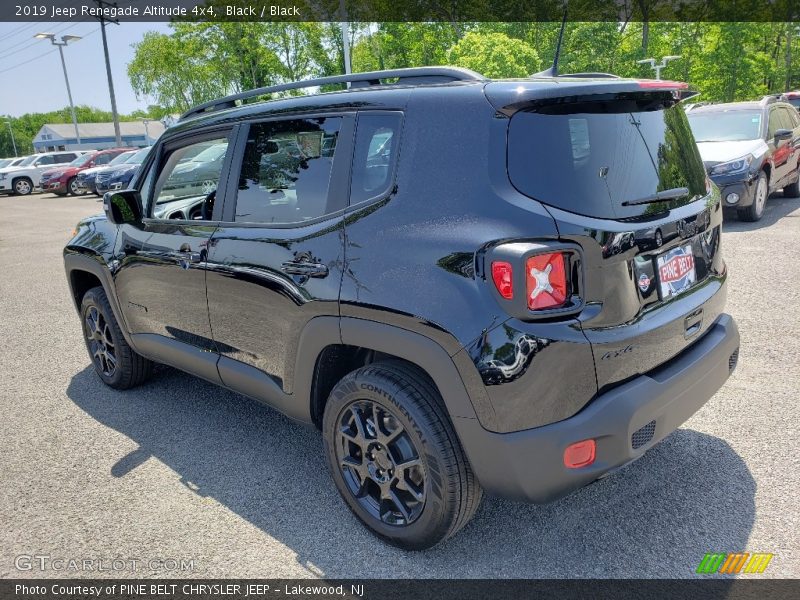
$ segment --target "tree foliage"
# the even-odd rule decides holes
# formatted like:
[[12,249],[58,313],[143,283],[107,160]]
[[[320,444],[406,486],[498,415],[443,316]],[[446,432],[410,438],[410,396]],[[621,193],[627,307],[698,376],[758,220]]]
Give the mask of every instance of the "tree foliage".
[[450,63],[480,72],[488,77],[497,78],[507,78],[526,77],[539,70],[540,63],[538,55],[534,49],[523,40],[511,38],[503,33],[487,33],[469,32],[452,47],[448,54]]

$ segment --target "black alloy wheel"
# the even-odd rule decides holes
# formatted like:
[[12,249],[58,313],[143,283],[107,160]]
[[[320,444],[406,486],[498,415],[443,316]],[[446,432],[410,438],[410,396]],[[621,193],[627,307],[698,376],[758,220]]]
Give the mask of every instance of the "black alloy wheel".
[[110,326],[103,315],[96,306],[89,306],[84,316],[84,329],[90,354],[95,365],[99,372],[109,378],[113,377],[117,368],[117,359],[114,341]]
[[418,451],[397,417],[386,407],[374,401],[358,400],[345,407],[340,413],[337,455],[344,480],[348,488],[359,503],[367,512],[387,525],[403,526],[413,523],[420,515],[424,507],[427,487],[424,469]]

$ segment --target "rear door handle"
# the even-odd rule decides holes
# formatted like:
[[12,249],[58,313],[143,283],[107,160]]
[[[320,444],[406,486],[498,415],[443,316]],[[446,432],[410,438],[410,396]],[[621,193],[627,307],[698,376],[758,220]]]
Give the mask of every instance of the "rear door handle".
[[291,275],[296,275],[302,277],[307,277],[322,278],[327,276],[329,272],[328,267],[325,265],[320,263],[308,262],[301,260],[282,262],[282,269],[284,273]]

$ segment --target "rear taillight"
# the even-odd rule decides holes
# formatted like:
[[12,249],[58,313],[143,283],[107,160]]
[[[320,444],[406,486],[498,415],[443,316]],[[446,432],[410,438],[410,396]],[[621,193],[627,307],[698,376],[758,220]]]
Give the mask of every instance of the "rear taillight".
[[523,320],[555,319],[580,312],[584,305],[581,293],[583,283],[581,253],[578,247],[572,244],[548,240],[543,242],[513,241],[499,244],[487,249],[482,276],[491,288],[494,297],[507,314]]
[[526,262],[526,281],[527,305],[530,310],[545,310],[560,307],[566,302],[568,294],[568,285],[564,254],[560,252],[541,254],[529,257]]
[[506,299],[513,299],[513,269],[511,263],[504,261],[496,261],[491,264],[493,281],[501,296]]

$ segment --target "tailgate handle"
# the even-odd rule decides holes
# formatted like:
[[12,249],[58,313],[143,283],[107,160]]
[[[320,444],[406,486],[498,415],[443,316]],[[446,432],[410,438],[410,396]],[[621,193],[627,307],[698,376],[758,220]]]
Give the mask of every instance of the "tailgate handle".
[[703,319],[703,309],[701,308],[688,315],[685,319],[684,326],[685,324],[685,338],[688,339],[700,331]]

